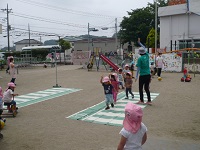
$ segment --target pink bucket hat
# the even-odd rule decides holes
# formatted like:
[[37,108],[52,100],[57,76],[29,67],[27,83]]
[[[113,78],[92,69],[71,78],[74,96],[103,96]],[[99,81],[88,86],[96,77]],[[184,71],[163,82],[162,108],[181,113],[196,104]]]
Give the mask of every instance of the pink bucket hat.
[[102,81],[104,83],[110,81],[109,77],[107,76],[105,76]]
[[14,87],[15,88],[16,87],[14,83],[10,82],[9,84],[8,82],[8,87]]
[[130,72],[126,72],[131,76],[132,76],[132,73]]
[[127,65],[126,63],[125,67],[129,67],[128,63]]
[[118,77],[117,73],[113,73],[111,74],[115,76],[115,80],[118,81]]
[[130,102],[129,101],[125,107],[125,118],[123,122],[123,125],[126,130],[130,132],[135,133],[140,129],[142,120],[143,113],[141,107],[137,105]]

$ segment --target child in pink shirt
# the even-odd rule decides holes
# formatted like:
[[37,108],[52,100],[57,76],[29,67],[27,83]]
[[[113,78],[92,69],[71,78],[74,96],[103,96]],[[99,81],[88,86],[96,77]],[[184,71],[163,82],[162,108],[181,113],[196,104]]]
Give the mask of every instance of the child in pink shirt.
[[113,87],[113,91],[112,91],[114,103],[116,104],[118,91],[119,91],[119,85],[118,78],[116,73],[111,73],[113,74],[109,74],[109,76],[111,83]]

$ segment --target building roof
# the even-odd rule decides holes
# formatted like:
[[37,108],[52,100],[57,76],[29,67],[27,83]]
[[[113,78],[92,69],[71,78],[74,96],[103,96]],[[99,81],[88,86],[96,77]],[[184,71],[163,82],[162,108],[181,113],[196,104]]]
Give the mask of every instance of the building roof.
[[[23,40],[13,43],[17,45],[20,44],[29,44],[29,39],[24,39]],[[30,39],[30,44],[43,44],[43,43],[34,39]]]
[[[114,38],[90,38],[90,42],[93,41],[94,43],[103,42],[115,42],[116,39]],[[74,43],[87,43],[88,41],[88,39],[85,39],[77,41]],[[119,40],[119,39],[118,38],[118,40]]]
[[159,7],[158,12],[158,16],[161,17],[175,15],[186,14],[187,10],[187,5],[185,4],[181,4],[179,5],[175,5],[163,7]]
[[82,40],[82,38],[74,36],[65,36],[63,39],[70,42],[74,42],[77,41]]

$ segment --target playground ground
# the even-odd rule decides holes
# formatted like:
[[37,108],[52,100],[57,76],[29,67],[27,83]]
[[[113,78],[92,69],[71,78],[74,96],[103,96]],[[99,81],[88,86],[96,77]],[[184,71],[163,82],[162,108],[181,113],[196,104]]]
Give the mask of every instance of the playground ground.
[[[95,69],[89,72],[79,66],[71,65],[57,67],[58,84],[65,88],[73,88],[82,90],[76,92],[57,97],[21,108],[16,118],[8,117],[6,125],[2,131],[4,138],[0,142],[0,150],[9,150],[13,149],[28,150],[43,150],[45,149],[52,150],[116,150],[120,137],[119,132],[122,127],[118,126],[111,126],[70,119],[65,117],[97,104],[104,100],[104,96],[102,87],[99,82],[100,76],[110,73],[101,69],[98,73]],[[200,148],[200,101],[199,97],[200,87],[200,75],[192,76],[192,82],[188,83],[180,82],[181,73],[168,73],[162,72],[163,80],[159,82],[155,76],[150,86],[151,93],[160,93],[153,102],[153,106],[148,106],[143,109],[144,113],[143,121],[148,129],[148,139],[142,148],[145,150],[199,150]],[[22,95],[52,88],[56,83],[56,73],[55,68],[32,67],[34,68],[20,69],[16,82],[17,86],[15,92]],[[7,84],[10,80],[10,76],[3,71],[0,71],[0,84],[4,90]],[[138,82],[133,84],[133,91],[138,92]]]

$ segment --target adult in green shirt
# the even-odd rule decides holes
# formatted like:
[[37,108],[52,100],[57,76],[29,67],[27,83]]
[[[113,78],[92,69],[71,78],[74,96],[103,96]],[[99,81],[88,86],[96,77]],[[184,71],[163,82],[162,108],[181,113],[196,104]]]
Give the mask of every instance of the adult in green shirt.
[[148,101],[149,102],[145,102],[147,103],[145,104],[152,105],[150,93],[149,88],[150,81],[151,79],[150,70],[149,59],[149,55],[146,51],[145,48],[141,47],[140,46],[138,54],[142,55],[140,56],[142,57],[139,57],[136,65],[138,68],[137,74],[136,77],[136,81],[137,79],[138,73],[140,74],[139,77],[139,86],[140,102],[139,100],[138,104],[144,104],[144,100],[143,89],[143,86],[145,90],[147,95]]

